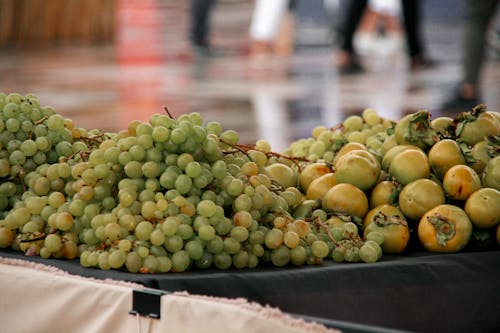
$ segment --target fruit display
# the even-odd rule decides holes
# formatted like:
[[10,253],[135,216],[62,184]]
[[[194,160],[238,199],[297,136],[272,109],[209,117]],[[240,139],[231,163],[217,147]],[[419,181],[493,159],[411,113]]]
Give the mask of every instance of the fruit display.
[[421,110],[396,121],[382,118],[374,109],[365,109],[361,115],[352,115],[335,127],[317,126],[309,137],[294,141],[284,152],[273,152],[269,142],[260,139],[253,144],[242,144],[236,131],[222,128],[219,122],[204,123],[199,113],[183,114],[175,118],[168,112],[152,115],[148,122],[132,121],[127,128],[115,133],[80,128],[48,106],[42,106],[34,95],[0,94],[0,247],[23,252],[28,256],[79,260],[82,266],[142,273],[180,272],[192,269],[241,269],[267,265],[280,267],[320,264],[326,260],[337,262],[376,262],[385,254],[399,254],[407,250],[413,237],[425,250],[439,252],[458,252],[471,243],[499,242],[500,206],[500,115],[480,105],[453,118],[442,117],[431,120],[429,112]]

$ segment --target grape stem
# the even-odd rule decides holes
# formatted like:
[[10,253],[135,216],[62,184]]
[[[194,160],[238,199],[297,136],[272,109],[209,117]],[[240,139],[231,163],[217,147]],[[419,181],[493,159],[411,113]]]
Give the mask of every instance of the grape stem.
[[168,109],[168,107],[166,106],[164,106],[164,109],[167,114],[171,119],[175,119]]
[[328,227],[323,223],[319,217],[317,217],[314,222],[317,223],[320,227],[324,229],[328,236],[331,240],[335,246],[335,247],[339,247],[340,246],[338,242],[336,242]]

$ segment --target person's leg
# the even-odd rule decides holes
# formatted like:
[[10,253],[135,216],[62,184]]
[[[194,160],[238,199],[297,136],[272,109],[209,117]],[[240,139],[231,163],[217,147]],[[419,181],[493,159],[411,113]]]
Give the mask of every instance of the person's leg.
[[197,46],[205,47],[209,47],[209,42],[208,38],[210,30],[210,14],[213,6],[216,0],[191,0],[190,15],[190,38],[192,43]]
[[410,68],[413,70],[428,68],[435,66],[435,61],[429,58],[428,57],[422,41],[421,20],[421,9],[419,0],[401,0],[402,7],[403,23],[406,35],[407,47],[407,52],[410,62]]
[[463,82],[462,93],[465,97],[474,98],[478,97],[479,79],[482,66],[484,61],[486,44],[486,32],[498,4],[498,0],[484,0],[480,1],[468,0],[466,3],[466,10],[465,27],[463,49],[463,64],[462,68]]
[[362,67],[359,63],[354,47],[354,36],[358,26],[367,6],[367,0],[350,0],[346,8],[345,16],[339,30],[341,36],[341,40],[337,57],[337,63],[341,74],[355,74],[363,71]]
[[346,14],[342,25],[340,28],[340,32],[342,36],[342,40],[340,45],[340,49],[346,53],[355,54],[353,42],[355,33],[367,5],[367,0],[350,0],[348,5],[346,8]]
[[420,11],[419,0],[402,0],[402,5],[403,23],[406,34],[407,46],[407,50],[408,54],[411,58],[422,55],[422,45],[420,35],[420,23],[421,15]]
[[480,76],[485,56],[486,40],[486,32],[498,6],[498,0],[485,0],[479,1],[471,0],[467,0],[463,41],[462,68],[462,80],[459,84],[458,88],[453,97],[444,103],[442,107],[443,110],[458,111],[466,111],[472,108],[480,102]]

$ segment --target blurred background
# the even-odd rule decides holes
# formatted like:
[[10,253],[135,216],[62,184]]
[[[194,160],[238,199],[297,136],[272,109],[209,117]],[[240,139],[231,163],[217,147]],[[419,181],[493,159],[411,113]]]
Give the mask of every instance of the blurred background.
[[[196,111],[203,115],[205,122],[217,120],[227,129],[239,131],[242,143],[252,143],[259,139],[267,139],[275,151],[283,150],[295,139],[309,137],[316,125],[334,126],[351,114],[359,114],[367,107],[376,109],[382,116],[396,120],[406,114],[422,109],[428,109],[433,117],[456,114],[442,106],[453,94],[462,77],[464,19],[466,12],[465,0],[417,0],[420,12],[420,34],[430,66],[415,67],[407,55],[400,1],[368,1],[353,41],[364,70],[354,73],[343,73],[338,67],[337,52],[342,42],[341,26],[345,23],[348,0],[93,0],[0,0],[0,92],[36,93],[42,105],[52,105],[58,112],[71,119],[80,127],[114,131],[125,129],[131,120],[147,121],[152,114],[164,112],[164,106],[174,115]],[[500,17],[496,14],[487,28],[485,58],[480,77],[481,101],[493,110],[500,111]],[[275,9],[260,8],[264,1],[275,2]],[[204,20],[206,24],[201,40],[195,38]]]

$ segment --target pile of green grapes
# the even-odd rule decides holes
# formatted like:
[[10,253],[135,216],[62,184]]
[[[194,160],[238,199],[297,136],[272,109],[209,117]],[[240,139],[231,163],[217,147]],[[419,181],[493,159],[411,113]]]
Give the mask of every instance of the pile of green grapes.
[[[378,242],[361,240],[356,226],[351,225],[333,230],[326,222],[326,212],[320,209],[307,216],[295,213],[305,199],[297,184],[299,170],[310,161],[271,152],[269,143],[261,140],[250,146],[238,144],[238,134],[232,130],[223,130],[217,121],[204,124],[198,113],[184,114],[175,119],[167,113],[152,115],[148,123],[134,121],[123,131],[112,133],[76,128],[70,119],[65,119],[49,106],[41,106],[34,95],[0,94],[0,247],[23,251],[27,256],[78,259],[83,266],[143,273],[180,272],[196,267],[220,269],[254,267],[267,262],[275,266],[317,264],[331,256],[337,246],[355,249],[348,260],[373,262],[379,259],[382,252]],[[283,169],[291,173],[291,178],[281,181]]]
[[396,178],[406,172],[386,168],[389,150],[398,144],[396,137],[413,131],[419,144],[427,151],[448,126],[441,126],[442,132],[405,120],[396,123],[382,118],[372,109],[365,110],[362,115],[349,117],[339,126],[332,128],[316,127],[309,138],[298,140],[282,153],[273,152],[268,142],[260,140],[251,145],[240,144],[237,131],[223,129],[219,122],[204,123],[199,113],[183,114],[174,119],[168,112],[152,115],[148,122],[132,121],[127,129],[114,133],[79,128],[47,106],[41,106],[35,95],[0,94],[0,247],[21,251],[32,257],[78,259],[83,266],[143,273],[181,272],[195,268],[240,269],[268,265],[276,266],[321,264],[325,259],[340,262],[377,262],[384,252],[397,254],[405,248],[410,224],[404,215],[383,207],[374,212],[368,210],[385,204],[393,205],[405,180]]

